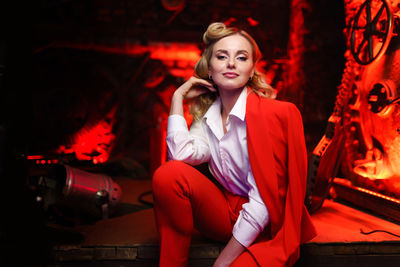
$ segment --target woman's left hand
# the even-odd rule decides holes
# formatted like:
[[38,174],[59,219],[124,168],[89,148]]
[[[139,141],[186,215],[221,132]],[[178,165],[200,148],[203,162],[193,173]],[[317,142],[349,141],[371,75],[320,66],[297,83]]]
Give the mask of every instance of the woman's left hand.
[[244,252],[246,248],[242,245],[232,236],[230,240],[221,253],[214,264],[213,267],[227,267],[231,265],[235,260],[238,256]]
[[232,262],[222,262],[222,260],[218,260],[220,259],[218,257],[216,261],[213,266],[214,267],[228,267],[230,266]]

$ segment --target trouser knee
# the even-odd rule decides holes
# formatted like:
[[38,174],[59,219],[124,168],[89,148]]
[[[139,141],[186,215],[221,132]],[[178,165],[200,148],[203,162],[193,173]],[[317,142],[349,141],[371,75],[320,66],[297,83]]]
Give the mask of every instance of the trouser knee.
[[187,164],[180,161],[169,161],[160,166],[153,174],[152,183],[153,192],[157,195],[159,191],[164,191],[174,186],[182,176],[184,169],[189,167]]

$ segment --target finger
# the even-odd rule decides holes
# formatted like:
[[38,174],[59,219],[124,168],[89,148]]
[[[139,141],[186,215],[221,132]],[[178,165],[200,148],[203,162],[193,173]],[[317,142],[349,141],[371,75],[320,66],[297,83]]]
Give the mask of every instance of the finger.
[[193,77],[194,79],[194,83],[198,85],[206,87],[207,89],[213,92],[216,92],[217,91],[213,84],[210,82],[206,80],[195,77]]
[[192,91],[193,93],[198,95],[207,93],[208,92],[209,92],[208,88],[200,87],[198,88],[197,88]]
[[204,79],[199,78],[192,76],[191,79],[193,79],[193,83],[195,84],[199,84],[203,85],[207,87],[212,87],[213,85],[212,83]]
[[210,86],[212,87],[207,87],[210,91],[215,92],[217,92],[216,88],[212,85]]

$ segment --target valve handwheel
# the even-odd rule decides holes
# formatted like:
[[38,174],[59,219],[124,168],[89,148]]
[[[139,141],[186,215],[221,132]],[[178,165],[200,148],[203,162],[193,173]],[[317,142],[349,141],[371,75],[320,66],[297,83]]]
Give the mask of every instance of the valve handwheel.
[[385,52],[390,42],[393,32],[393,16],[390,5],[388,4],[387,0],[366,0],[360,7],[354,19],[351,34],[351,52],[356,62],[362,65],[367,65],[380,58]]

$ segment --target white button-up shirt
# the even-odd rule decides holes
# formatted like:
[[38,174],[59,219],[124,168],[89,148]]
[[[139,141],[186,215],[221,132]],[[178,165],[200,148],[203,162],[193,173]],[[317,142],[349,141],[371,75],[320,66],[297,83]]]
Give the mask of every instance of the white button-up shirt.
[[226,133],[223,132],[221,113],[221,101],[219,97],[210,107],[202,119],[193,123],[189,132],[185,119],[179,115],[170,115],[168,121],[167,141],[169,158],[182,161],[193,165],[197,165],[204,162],[209,162],[209,167],[212,174],[222,185],[225,189],[234,194],[249,197],[249,202],[244,204],[233,229],[233,235],[237,241],[246,247],[252,244],[258,235],[268,223],[269,219],[268,211],[259,193],[251,168],[248,157],[245,114],[246,110],[247,90],[248,89],[244,88],[226,120]]

